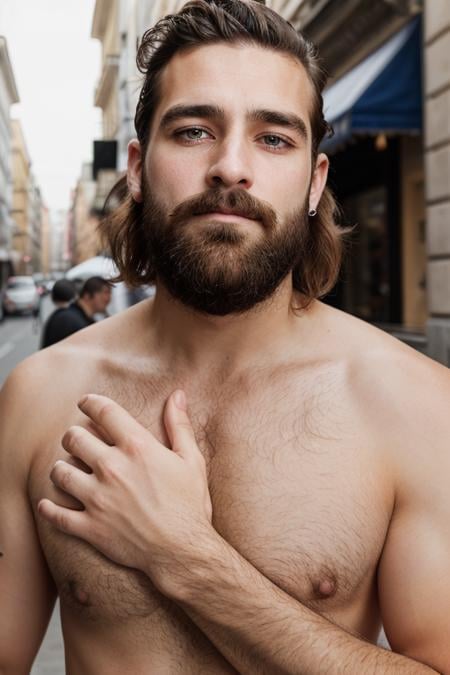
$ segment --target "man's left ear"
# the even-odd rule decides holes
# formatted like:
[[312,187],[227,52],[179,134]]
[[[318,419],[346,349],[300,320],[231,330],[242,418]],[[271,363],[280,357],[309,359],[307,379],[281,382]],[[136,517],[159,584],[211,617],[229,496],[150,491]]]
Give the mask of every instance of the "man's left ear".
[[309,204],[308,206],[309,210],[317,210],[318,205],[322,194],[326,184],[328,174],[329,162],[328,156],[321,152],[317,158],[315,167],[312,178],[309,197]]

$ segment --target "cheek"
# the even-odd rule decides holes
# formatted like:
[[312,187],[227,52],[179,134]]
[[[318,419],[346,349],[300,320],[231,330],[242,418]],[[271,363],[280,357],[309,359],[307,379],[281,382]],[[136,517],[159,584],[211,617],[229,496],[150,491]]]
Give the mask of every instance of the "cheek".
[[186,161],[186,155],[181,157],[176,153],[169,151],[159,151],[155,149],[148,157],[146,163],[147,179],[153,192],[157,197],[159,201],[167,206],[178,204],[185,199],[204,190],[205,186],[202,177],[202,171],[194,167],[192,161]]
[[308,169],[303,170],[297,166],[293,167],[278,167],[271,166],[269,171],[263,172],[259,181],[259,185],[254,187],[259,197],[269,202],[274,209],[282,218],[303,206],[308,196],[309,180],[309,176]]

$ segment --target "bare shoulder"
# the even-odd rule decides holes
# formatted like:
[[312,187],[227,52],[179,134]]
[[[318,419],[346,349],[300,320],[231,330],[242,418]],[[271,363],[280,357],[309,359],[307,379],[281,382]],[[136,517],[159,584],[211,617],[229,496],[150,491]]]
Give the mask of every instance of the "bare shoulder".
[[[127,343],[127,336],[130,326],[129,318],[121,314],[74,334],[65,340],[34,354],[23,361],[11,372],[0,393],[0,439],[3,446],[18,448],[28,454],[33,453],[53,431],[66,423],[67,411],[72,409],[79,397],[91,389],[101,373],[114,358],[114,353],[119,351],[120,343]],[[9,437],[14,437],[14,443]]]
[[373,326],[344,313],[331,310],[330,318],[341,355],[347,364],[348,378],[357,410],[369,432],[377,437],[378,445],[386,453],[387,461],[391,461],[399,479],[399,485],[424,484],[425,477],[441,472],[448,478],[450,474],[450,370]]
[[326,308],[324,315],[324,328],[337,359],[345,361],[349,367],[349,372],[354,386],[363,389],[358,393],[371,393],[371,402],[376,406],[378,399],[380,404],[398,405],[405,406],[410,410],[419,405],[423,411],[426,407],[425,395],[431,405],[440,403],[450,387],[450,370],[383,331],[364,321],[338,310]]
[[22,361],[9,375],[0,393],[0,416],[2,420],[0,427],[0,443],[4,453],[8,447],[10,452],[14,451],[16,459],[22,454],[24,460],[30,460],[35,450],[40,447],[60,417],[63,409],[80,379],[80,352],[72,346],[55,345],[55,347],[37,353]]
[[5,383],[2,397],[10,412],[23,413],[24,409],[32,410],[37,426],[40,422],[40,413],[59,410],[65,403],[66,397],[77,393],[85,387],[92,384],[99,373],[106,370],[115,361],[127,359],[130,353],[138,353],[142,342],[145,338],[147,308],[144,301],[110,318],[92,325],[51,346],[32,355],[19,364],[12,372]]

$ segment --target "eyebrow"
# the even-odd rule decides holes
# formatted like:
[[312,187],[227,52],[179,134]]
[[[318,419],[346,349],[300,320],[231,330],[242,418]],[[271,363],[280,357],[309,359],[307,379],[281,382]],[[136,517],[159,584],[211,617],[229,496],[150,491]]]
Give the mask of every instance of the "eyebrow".
[[272,124],[290,129],[296,132],[302,137],[304,141],[308,141],[308,134],[306,125],[302,118],[292,113],[288,113],[266,109],[260,109],[251,111],[250,110],[249,117],[252,121],[261,121],[270,124]]
[[223,120],[225,116],[224,110],[217,106],[205,104],[193,105],[184,105],[180,104],[168,109],[163,116],[160,123],[160,128],[165,128],[175,121],[181,118],[192,117],[210,118]]
[[[250,121],[261,121],[290,129],[300,135],[304,141],[308,141],[308,134],[307,127],[303,119],[295,114],[267,109],[255,109],[248,112],[247,116]],[[163,116],[160,123],[161,128],[166,128],[172,123],[182,118],[197,117],[221,120],[225,120],[225,111],[218,106],[206,104],[188,105],[184,105],[180,104],[168,109]]]

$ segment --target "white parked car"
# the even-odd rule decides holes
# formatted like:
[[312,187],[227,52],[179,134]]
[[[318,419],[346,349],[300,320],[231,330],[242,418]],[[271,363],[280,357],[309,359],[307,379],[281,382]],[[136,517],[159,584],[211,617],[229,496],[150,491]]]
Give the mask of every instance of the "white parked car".
[[8,279],[3,297],[3,308],[5,314],[21,314],[30,313],[36,315],[39,311],[40,294],[32,276],[15,276]]

